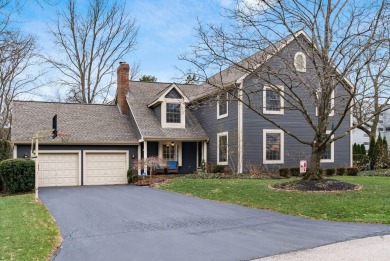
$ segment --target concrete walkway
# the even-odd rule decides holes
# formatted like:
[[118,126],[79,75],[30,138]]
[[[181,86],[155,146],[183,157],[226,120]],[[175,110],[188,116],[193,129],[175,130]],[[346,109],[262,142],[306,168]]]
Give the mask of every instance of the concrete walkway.
[[330,260],[335,261],[344,261],[348,260],[361,261],[373,260],[378,261],[386,261],[390,260],[390,234],[385,236],[379,236],[353,240],[319,247],[311,249],[283,254],[264,258],[256,259],[256,261],[300,261],[305,260],[328,261]]

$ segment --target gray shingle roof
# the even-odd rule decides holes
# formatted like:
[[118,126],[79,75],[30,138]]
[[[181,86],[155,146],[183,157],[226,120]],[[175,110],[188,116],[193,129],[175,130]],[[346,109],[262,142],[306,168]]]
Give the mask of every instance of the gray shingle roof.
[[[129,119],[121,115],[116,105],[93,105],[49,102],[15,101],[12,114],[11,140],[16,143],[21,142],[30,142],[32,137],[37,130],[52,129],[52,118],[56,113],[58,116],[58,131],[64,133],[68,133],[72,135],[68,144],[75,143],[84,143],[97,144],[102,143],[113,144],[124,143],[122,144],[138,143]],[[45,143],[57,143],[62,141],[58,136],[54,141],[50,137],[41,140]]]
[[[162,128],[160,122],[153,109],[148,107],[150,100],[155,97],[173,83],[142,82],[131,81],[127,98],[130,110],[135,120],[141,134],[145,138],[177,139],[199,139],[207,139],[208,137],[196,118],[190,110],[186,109],[186,128]],[[179,89],[190,99],[195,96],[205,92],[205,88],[200,86],[187,84],[176,84]]]
[[[243,76],[249,72],[254,70],[268,60],[272,56],[276,53],[294,38],[294,35],[289,35],[283,39],[252,55],[235,64],[232,65],[218,73],[208,78],[208,82],[213,85],[222,87],[226,87],[235,83]],[[300,31],[296,33],[296,36],[304,32]]]

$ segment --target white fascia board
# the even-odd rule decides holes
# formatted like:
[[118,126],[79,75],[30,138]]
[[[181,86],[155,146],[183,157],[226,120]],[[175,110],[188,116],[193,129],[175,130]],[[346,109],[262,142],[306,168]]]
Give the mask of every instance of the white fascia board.
[[157,99],[148,105],[148,107],[153,107],[155,105],[164,101],[166,95],[173,89],[175,89],[182,97],[184,103],[189,103],[189,99],[180,89],[174,82],[173,84],[171,84],[169,88]]

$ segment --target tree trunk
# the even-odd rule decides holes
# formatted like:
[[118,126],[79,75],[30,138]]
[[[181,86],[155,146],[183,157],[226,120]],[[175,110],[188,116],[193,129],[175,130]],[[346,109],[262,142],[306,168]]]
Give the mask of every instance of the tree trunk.
[[315,145],[312,146],[312,150],[311,157],[309,165],[308,163],[309,168],[306,174],[304,175],[303,180],[318,180],[322,179],[322,176],[320,170],[320,162],[322,153],[320,149]]

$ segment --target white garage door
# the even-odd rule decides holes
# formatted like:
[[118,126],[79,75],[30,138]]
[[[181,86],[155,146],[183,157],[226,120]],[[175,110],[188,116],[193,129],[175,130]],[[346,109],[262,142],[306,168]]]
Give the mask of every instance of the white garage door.
[[127,153],[94,153],[88,152],[85,154],[84,165],[84,185],[100,185],[123,184],[127,184],[127,174],[128,164]]
[[44,153],[40,153],[38,160],[39,167],[38,168],[38,181],[39,187],[55,186],[75,186],[79,185],[79,153],[52,153],[48,154]]

